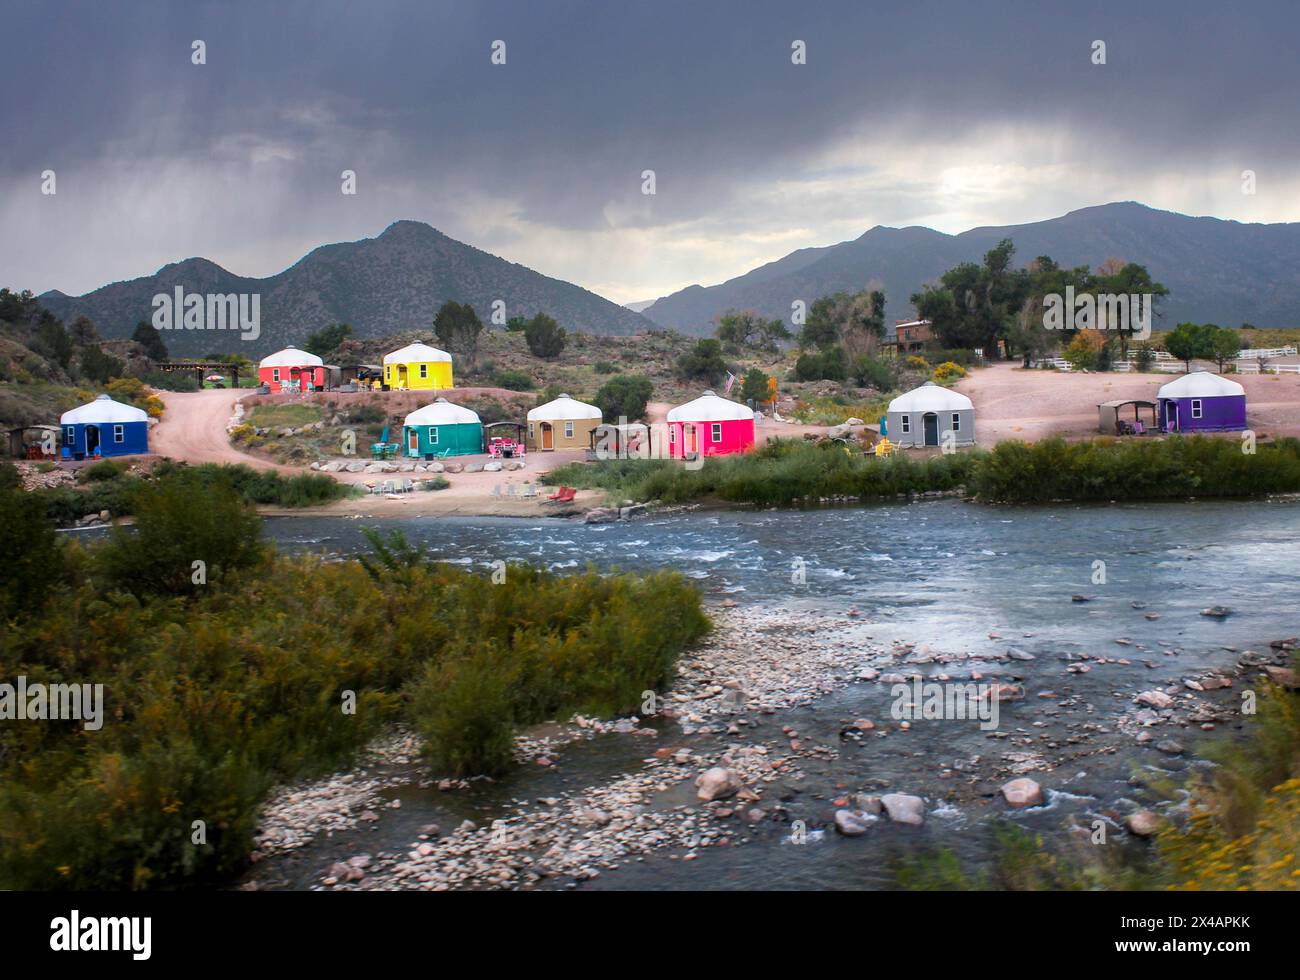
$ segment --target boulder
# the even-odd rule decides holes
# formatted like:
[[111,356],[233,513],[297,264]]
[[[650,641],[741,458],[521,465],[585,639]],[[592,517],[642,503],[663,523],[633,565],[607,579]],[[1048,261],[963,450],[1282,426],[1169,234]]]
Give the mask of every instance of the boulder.
[[485,464],[472,462],[464,464],[463,472],[468,473],[473,473],[482,472],[485,468]]
[[1130,833],[1142,837],[1150,837],[1157,833],[1163,824],[1162,819],[1151,810],[1139,810],[1129,815],[1125,822]]
[[742,787],[742,783],[739,777],[731,770],[721,767],[715,767],[706,771],[697,778],[696,782],[698,799],[705,802],[726,798],[736,795]]
[[445,468],[444,463],[435,461],[427,464],[426,468],[426,472],[433,473],[443,473]]
[[345,464],[344,469],[350,473],[360,473],[366,471],[366,464],[359,461],[355,461]]
[[1010,781],[1004,784],[1000,790],[1006,801],[1010,806],[1017,809],[1040,806],[1044,804],[1044,795],[1038,783],[1031,779],[1022,777]]
[[1135,699],[1139,703],[1147,705],[1158,710],[1167,708],[1172,706],[1174,702],[1172,697],[1162,691],[1156,690],[1149,690],[1138,694]]
[[923,823],[925,810],[923,800],[919,797],[907,794],[894,793],[881,796],[881,803],[890,820],[894,822],[918,826]]
[[835,830],[843,836],[859,836],[867,832],[870,824],[875,818],[862,813],[858,813],[845,809],[837,809],[834,815]]
[[503,470],[503,464],[499,461],[493,460],[483,464],[482,468],[484,472],[499,472]]

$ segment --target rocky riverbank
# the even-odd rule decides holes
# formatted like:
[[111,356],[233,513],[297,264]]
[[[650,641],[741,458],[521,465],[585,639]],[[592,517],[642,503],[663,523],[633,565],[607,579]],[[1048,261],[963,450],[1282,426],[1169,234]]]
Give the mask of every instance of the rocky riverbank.
[[[632,739],[645,746],[625,772],[576,787],[503,802],[490,818],[421,825],[405,841],[376,835],[387,845],[321,861],[314,887],[345,889],[420,889],[570,887],[647,860],[694,863],[716,848],[798,841],[834,830],[846,838],[879,835],[888,822],[919,827],[998,812],[1032,814],[1072,805],[1075,821],[1102,819],[1116,829],[1145,837],[1162,819],[1177,819],[1176,804],[1144,798],[1144,782],[1131,780],[1133,765],[1176,776],[1192,753],[1188,738],[1238,720],[1240,692],[1268,671],[1283,682],[1294,640],[1260,650],[1222,650],[1224,664],[1184,667],[1172,642],[1153,649],[1116,637],[1123,656],[1100,653],[1031,653],[1014,645],[983,655],[872,638],[877,629],[850,607],[836,612],[726,606],[714,610],[717,631],[680,663],[678,678],[644,716],[605,720],[578,717],[519,737],[515,756],[522,767],[564,767],[566,751],[597,738]],[[268,806],[257,848],[263,860],[384,819],[394,787],[415,785],[453,792],[473,787],[472,782],[437,780],[420,771],[413,738],[401,734],[381,743],[357,771],[280,793]],[[892,686],[913,680],[989,682],[1004,711],[995,730],[895,718],[888,707]],[[853,718],[837,706],[846,698],[869,698],[873,709]],[[259,887],[256,873],[245,887]]]

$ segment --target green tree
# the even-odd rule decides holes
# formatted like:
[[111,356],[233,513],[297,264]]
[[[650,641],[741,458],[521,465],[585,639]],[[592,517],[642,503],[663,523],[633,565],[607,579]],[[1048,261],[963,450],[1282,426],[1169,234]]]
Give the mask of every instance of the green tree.
[[168,351],[160,332],[149,321],[141,320],[137,324],[133,332],[131,339],[142,347],[149,358],[155,361],[162,361],[167,359]]
[[100,339],[97,329],[89,317],[80,314],[74,320],[69,330],[72,340],[79,345],[88,345],[98,343]]
[[720,341],[716,339],[701,339],[695,345],[693,349],[679,356],[676,362],[676,374],[686,380],[702,380],[713,386],[720,383],[727,370]]
[[74,351],[73,342],[61,322],[46,312],[41,318],[34,332],[32,348],[47,360],[56,364],[66,372],[69,368]]
[[780,342],[791,339],[791,333],[780,319],[765,319],[752,310],[740,311],[730,309],[715,318],[715,335],[722,344],[732,351],[755,350],[773,353],[779,350]]
[[66,574],[66,561],[63,545],[47,515],[45,501],[38,494],[24,492],[15,467],[7,462],[0,462],[0,623],[22,616],[31,618],[43,607],[50,591]]
[[191,595],[235,571],[260,564],[267,555],[260,541],[261,520],[228,481],[207,481],[195,472],[182,469],[141,487],[134,501],[135,529],[117,528],[98,556],[108,580],[119,589],[139,595]]
[[114,378],[121,377],[125,368],[123,361],[105,353],[95,344],[82,349],[79,358],[79,369],[83,378],[102,385]]
[[643,375],[619,375],[606,381],[593,397],[593,403],[600,408],[604,421],[609,424],[614,424],[620,417],[631,421],[638,421],[644,418],[647,404],[653,392],[653,385],[649,378]]
[[1209,348],[1207,356],[1214,359],[1221,374],[1227,362],[1235,359],[1242,349],[1242,341],[1237,332],[1229,328],[1217,328],[1209,339]]
[[308,352],[324,358],[334,353],[344,341],[350,339],[353,335],[353,329],[351,325],[346,323],[339,323],[330,325],[313,333],[307,338],[304,349]]
[[469,365],[473,365],[477,357],[479,337],[483,329],[482,323],[470,304],[462,304],[449,300],[441,306],[435,317],[434,328],[435,334],[442,346],[449,351],[465,358]]
[[524,329],[525,339],[530,352],[535,356],[546,359],[552,359],[559,356],[567,344],[566,332],[555,319],[544,313],[538,312],[527,324]]
[[768,384],[768,376],[761,370],[756,367],[749,370],[744,377],[742,387],[742,399],[756,403],[765,402],[769,397]]
[[524,332],[528,323],[528,319],[521,315],[516,315],[508,318],[505,326],[506,332],[517,333]]
[[1213,355],[1213,334],[1218,328],[1213,325],[1200,325],[1187,322],[1178,324],[1176,328],[1164,337],[1164,348],[1174,357],[1184,360],[1187,371],[1191,371],[1191,360]]

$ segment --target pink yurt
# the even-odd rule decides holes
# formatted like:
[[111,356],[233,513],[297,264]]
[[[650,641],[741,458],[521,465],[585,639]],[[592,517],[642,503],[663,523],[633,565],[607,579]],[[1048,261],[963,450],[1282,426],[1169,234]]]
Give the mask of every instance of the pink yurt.
[[679,458],[696,455],[710,456],[744,452],[752,448],[755,441],[755,413],[745,405],[718,396],[709,389],[701,397],[670,410],[667,414],[669,457]]

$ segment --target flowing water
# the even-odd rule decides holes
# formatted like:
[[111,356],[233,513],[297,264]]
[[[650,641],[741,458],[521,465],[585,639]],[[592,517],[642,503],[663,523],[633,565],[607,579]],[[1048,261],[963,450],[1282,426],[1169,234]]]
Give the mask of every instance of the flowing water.
[[[284,549],[346,554],[366,548],[360,526],[396,530],[445,561],[484,567],[497,560],[527,560],[562,572],[588,565],[633,569],[674,568],[696,580],[710,603],[731,600],[757,617],[803,608],[843,615],[855,608],[873,643],[908,642],[923,650],[990,658],[1014,646],[1035,658],[1013,666],[1029,697],[1003,708],[1002,730],[1021,734],[1020,745],[1056,761],[1036,778],[1049,790],[1049,805],[1013,814],[1025,826],[1057,834],[1070,816],[1084,823],[1125,809],[1137,773],[1185,773],[1193,753],[1170,757],[1114,732],[1136,692],[1173,684],[1211,668],[1232,669],[1241,650],[1268,652],[1268,640],[1298,633],[1300,503],[1294,501],[995,508],[948,499],[873,506],[799,511],[691,511],[599,526],[559,519],[417,518],[365,521],[330,518],[268,519],[267,535]],[[752,739],[782,743],[781,726],[794,726],[805,740],[839,746],[839,759],[808,761],[805,784],[784,791],[788,816],[815,829],[805,844],[791,844],[789,821],[772,820],[743,831],[744,847],[704,848],[693,862],[659,853],[602,875],[582,888],[770,888],[891,887],[899,856],[942,845],[975,865],[988,861],[987,818],[1006,812],[995,794],[998,781],[965,774],[1011,748],[977,727],[931,726],[848,744],[838,734],[853,718],[888,718],[889,685],[861,682],[800,708],[757,719]],[[525,767],[497,782],[460,793],[441,793],[412,784],[396,791],[404,805],[381,829],[307,846],[261,877],[283,885],[310,888],[331,860],[361,850],[406,850],[421,823],[454,824],[468,815],[481,822],[509,804],[581,789],[643,765],[645,740],[611,733],[567,748],[554,771]],[[836,809],[830,799],[866,786],[923,795],[929,808],[923,828],[878,824],[863,838],[816,832]],[[1066,672],[1068,662],[1079,654],[1131,660],[1080,674]],[[684,784],[663,806],[691,803],[693,794]],[[1227,619],[1200,615],[1211,605],[1231,608]],[[1199,730],[1174,732],[1194,747]],[[665,744],[679,744],[681,735],[665,731]]]

